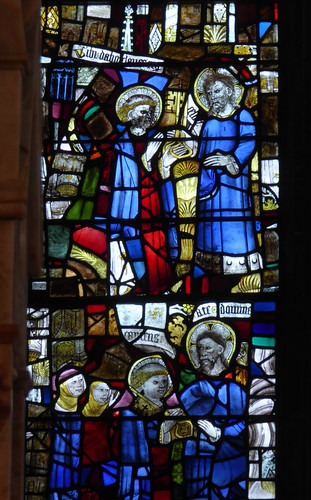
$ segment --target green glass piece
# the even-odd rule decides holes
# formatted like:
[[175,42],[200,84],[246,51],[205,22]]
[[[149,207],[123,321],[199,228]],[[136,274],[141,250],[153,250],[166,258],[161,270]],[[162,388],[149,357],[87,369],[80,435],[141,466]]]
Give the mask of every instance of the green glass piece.
[[95,106],[93,107],[85,114],[85,118],[86,120],[94,113],[99,109],[101,108],[99,106]]
[[181,375],[182,387],[185,385],[187,385],[196,380],[196,375],[190,370],[186,370],[188,369],[181,371]]
[[48,256],[54,258],[61,259],[66,258],[69,247],[70,229],[61,225],[49,225],[48,228]]
[[178,484],[182,484],[183,482],[183,472],[182,463],[176,463],[178,464],[174,464],[172,468],[172,478],[174,482]]
[[94,206],[94,202],[86,200],[80,199],[79,198],[69,210],[66,216],[67,220],[87,220],[91,219],[93,211]]
[[181,460],[182,456],[183,447],[183,443],[181,442],[175,442],[172,449],[172,460],[176,461],[177,460]]
[[253,344],[254,346],[263,347],[275,347],[275,338],[265,337],[253,337]]
[[90,201],[85,201],[84,203],[83,210],[81,215],[81,219],[86,220],[91,219],[93,211],[94,206],[94,202]]
[[81,215],[83,210],[84,200],[80,199],[79,199],[71,206],[66,215],[66,219],[73,220],[79,220],[81,219]]
[[95,168],[89,169],[86,173],[81,193],[84,196],[91,197],[95,195],[96,189],[98,183],[99,177],[99,168]]

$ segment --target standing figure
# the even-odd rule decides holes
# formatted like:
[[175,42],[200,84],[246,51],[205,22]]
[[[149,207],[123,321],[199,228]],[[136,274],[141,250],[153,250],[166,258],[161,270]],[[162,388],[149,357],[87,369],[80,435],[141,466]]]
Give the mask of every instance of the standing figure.
[[[224,372],[228,370],[229,363],[235,350],[235,334],[229,326],[219,321],[203,321],[190,330],[187,339],[187,349],[190,360],[194,367],[205,376],[190,384],[180,395],[180,399],[188,415],[191,416],[199,431],[197,439],[190,439],[186,442],[185,451],[185,482],[187,498],[192,499],[208,498],[214,500],[240,498],[245,498],[246,459],[245,454],[245,426],[246,394],[242,387],[224,376]],[[217,378],[221,374],[222,379]]]
[[[74,490],[78,488],[80,484],[80,478],[79,467],[80,461],[81,417],[78,411],[78,399],[86,389],[86,383],[83,374],[74,368],[67,369],[60,373],[57,379],[58,395],[55,405],[56,417],[54,429],[53,452],[50,475],[50,479],[51,499],[58,500],[65,491],[69,489]],[[67,417],[70,412],[70,418]]]
[[[108,497],[116,496],[117,490],[117,483],[116,479],[117,467],[117,442],[116,421],[112,418],[114,415],[111,411],[113,407],[120,395],[119,390],[111,389],[107,383],[98,380],[92,382],[90,386],[88,399],[83,407],[82,414],[85,418],[84,421],[82,447],[83,452],[82,457],[82,468],[81,483],[89,491],[98,493],[100,495],[104,494]],[[89,497],[84,493],[85,498]]]
[[[199,276],[210,272],[228,275],[243,275],[257,271],[262,267],[262,258],[258,252],[249,190],[249,165],[255,151],[256,133],[254,119],[249,111],[240,107],[243,90],[237,81],[227,70],[221,69],[216,70],[204,69],[195,81],[195,96],[199,105],[207,112],[208,116],[202,130],[198,156],[201,163],[198,192],[198,217],[195,259],[195,275]],[[210,187],[211,179],[214,179],[216,189],[211,193]]]
[[[111,226],[111,281],[117,285],[111,287],[112,293],[121,294],[127,293],[132,288],[145,276],[145,262],[143,251],[141,230],[138,224],[138,217],[141,212],[141,197],[140,158],[149,136],[147,132],[159,119],[162,108],[161,98],[155,90],[146,86],[135,86],[129,88],[120,95],[116,104],[116,110],[119,120],[127,126],[115,145],[117,155],[113,187],[111,210],[112,221]],[[131,260],[132,270],[128,266],[124,261],[125,254]]]
[[[158,132],[149,143],[143,156],[143,161],[146,171],[157,171],[160,185],[159,191],[163,217],[163,223],[166,228],[170,261],[178,278],[189,273],[193,259],[194,238],[196,209],[196,202],[199,165],[195,158],[198,148],[197,138],[193,139],[186,130],[175,129],[164,132]],[[215,181],[211,179],[210,187],[212,191]]]
[[[165,401],[173,390],[171,377],[163,360],[160,355],[153,355],[138,360],[132,367],[128,377],[129,387],[134,397],[131,409],[126,409],[122,412],[121,431],[121,444],[119,497],[128,500],[151,500],[156,494],[158,499],[162,490],[163,497],[167,498],[167,493],[169,482],[168,474],[169,468],[169,449],[166,445],[171,441],[177,415],[183,414],[180,408],[166,408]],[[160,424],[157,418],[162,415],[173,417]]]

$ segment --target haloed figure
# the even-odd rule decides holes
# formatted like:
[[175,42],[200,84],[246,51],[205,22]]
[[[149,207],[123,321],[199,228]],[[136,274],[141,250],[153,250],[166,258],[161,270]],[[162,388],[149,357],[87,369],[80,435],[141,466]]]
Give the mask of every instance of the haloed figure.
[[143,100],[139,99],[132,99],[132,104],[138,103],[135,107],[129,110],[128,114],[129,128],[132,134],[137,136],[144,135],[149,128],[153,126],[154,122],[154,111],[155,103],[152,101],[146,101],[146,104],[139,104]]
[[188,500],[207,499],[220,500],[238,498],[245,498],[246,459],[244,441],[246,401],[246,395],[243,387],[224,376],[224,372],[229,369],[229,361],[232,357],[236,346],[236,337],[232,328],[228,325],[219,321],[212,320],[201,322],[190,331],[187,338],[187,348],[190,361],[200,374],[200,378],[195,382],[191,383],[180,395],[180,399],[188,415],[194,417],[193,422],[197,426],[198,435],[196,440],[190,439],[186,441],[185,452],[185,480],[184,484]]
[[[157,420],[166,408],[166,400],[172,389],[172,380],[163,359],[158,354],[138,360],[131,368],[128,379],[130,389],[134,397],[131,409],[124,410],[122,414],[121,435],[121,460],[119,493],[120,497],[129,500],[143,499],[148,500],[153,498],[150,487],[152,482],[154,490],[162,489],[163,474],[169,485],[167,475],[169,470],[168,457],[168,451],[164,445],[169,442],[168,436],[175,423],[174,418],[165,421],[165,427]],[[173,417],[181,413],[179,408],[170,408],[165,413]],[[153,417],[146,420],[141,417]]]
[[[240,107],[243,89],[236,79],[225,69],[212,70],[207,68],[198,77],[195,85],[196,101],[207,113],[200,140],[198,156],[201,166],[199,181],[197,240],[195,258],[195,276],[199,277],[207,273],[218,273],[226,275],[243,275],[261,270],[262,259],[259,253],[254,225],[251,201],[249,194],[249,172],[250,162],[255,152],[256,138],[255,120],[249,111]],[[211,179],[215,186],[212,193],[210,187]]]
[[152,376],[143,383],[138,390],[144,397],[152,403],[160,407],[164,406],[163,405],[163,397],[167,391],[168,385],[168,380],[165,374],[161,374]]
[[[121,94],[116,103],[116,111],[121,123],[126,127],[115,146],[117,156],[114,179],[111,212],[112,223],[111,228],[112,235],[111,254],[111,266],[112,283],[121,279],[121,283],[116,292],[120,294],[128,293],[145,274],[145,265],[143,254],[140,229],[136,224],[140,209],[140,167],[138,162],[147,139],[147,132],[155,123],[158,119],[161,111],[161,99],[157,92],[146,86],[136,86],[130,88]],[[129,270],[129,265],[120,267],[120,263],[125,253],[130,257],[132,271]]]

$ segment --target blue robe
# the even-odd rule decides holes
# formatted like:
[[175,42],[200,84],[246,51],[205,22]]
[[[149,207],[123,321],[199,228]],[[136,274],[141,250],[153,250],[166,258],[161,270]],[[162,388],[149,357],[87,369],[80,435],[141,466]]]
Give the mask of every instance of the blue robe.
[[[128,131],[125,131],[116,145],[115,148],[119,153],[117,157],[115,173],[111,211],[111,217],[122,221],[128,219],[133,219],[137,217],[139,208],[139,186],[138,182],[139,178],[138,167],[135,155],[134,147],[130,139]],[[117,222],[111,226],[114,233],[118,233],[122,232],[124,236],[131,237],[135,236],[136,232],[135,227],[130,223],[122,228]]]
[[185,472],[186,488],[189,499],[204,498],[209,495],[216,499],[224,498],[229,488],[237,488],[243,491],[243,485],[246,475],[246,464],[244,434],[245,425],[244,416],[246,408],[246,393],[235,383],[227,380],[223,381],[213,380],[199,380],[184,390],[180,397],[182,403],[188,415],[196,417],[193,421],[194,425],[197,418],[209,420],[212,424],[221,429],[221,438],[216,442],[212,443],[203,432],[199,432],[198,439],[188,439],[185,449]]
[[[256,247],[250,198],[248,190],[249,183],[248,176],[248,165],[255,148],[255,127],[253,118],[247,110],[241,110],[226,119],[221,119],[213,117],[206,122],[203,128],[201,141],[198,155],[202,162],[199,184],[198,216],[203,219],[198,222],[197,243],[197,250],[209,253],[224,253],[228,255],[244,255],[255,251]],[[232,155],[241,169],[237,176],[230,175],[225,168],[216,170],[204,168],[203,161],[207,156],[217,152]],[[210,194],[210,183],[215,178],[217,191]],[[228,220],[218,219],[223,217]]]
[[[64,413],[58,412],[55,428],[54,447],[53,451],[50,476],[50,491],[61,489],[64,493],[64,489],[72,491],[79,487],[80,482],[79,463],[80,463],[81,417],[74,413]],[[56,491],[50,495],[51,500],[58,498]]]
[[[119,482],[119,495],[126,500],[151,500],[150,485],[150,453],[145,429],[143,420],[137,419],[137,415],[130,410],[123,410],[123,418],[121,425],[121,460]],[[156,421],[150,421],[147,425],[147,434],[150,439],[156,440],[158,426]]]
[[140,187],[139,182],[139,168],[135,154],[135,150],[127,129],[120,138],[115,148],[118,152],[116,163],[111,210],[111,218],[117,221],[111,223],[111,235],[112,239],[123,238],[128,254],[133,261],[133,266],[138,279],[142,278],[145,272],[145,267],[141,242],[139,238],[139,228],[130,222],[138,218],[139,209],[140,205],[139,200]]

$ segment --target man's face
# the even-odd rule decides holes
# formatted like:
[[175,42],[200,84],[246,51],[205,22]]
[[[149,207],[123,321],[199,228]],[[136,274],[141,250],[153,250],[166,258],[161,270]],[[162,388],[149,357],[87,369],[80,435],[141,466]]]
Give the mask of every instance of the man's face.
[[206,373],[212,370],[220,355],[223,351],[223,347],[216,342],[212,339],[207,337],[207,338],[200,339],[197,345],[198,352],[200,364],[202,368]]
[[67,381],[67,385],[68,389],[72,395],[72,396],[77,397],[81,396],[85,389],[85,381],[83,375],[76,375]]
[[129,121],[130,121],[132,126],[137,127],[144,128],[146,129],[151,127],[153,123],[154,115],[154,108],[146,104],[141,104],[143,105],[137,105],[136,107],[129,111],[128,116]]
[[209,86],[206,92],[207,98],[211,111],[217,114],[221,113],[225,108],[229,101],[230,96],[232,92],[230,88],[226,86],[223,82],[217,81]]
[[141,388],[143,392],[144,396],[152,401],[157,400],[161,400],[164,396],[167,391],[168,381],[167,375],[155,375],[142,384]]

